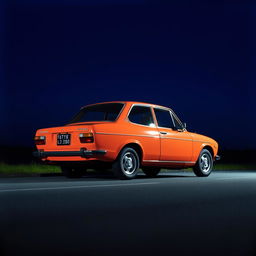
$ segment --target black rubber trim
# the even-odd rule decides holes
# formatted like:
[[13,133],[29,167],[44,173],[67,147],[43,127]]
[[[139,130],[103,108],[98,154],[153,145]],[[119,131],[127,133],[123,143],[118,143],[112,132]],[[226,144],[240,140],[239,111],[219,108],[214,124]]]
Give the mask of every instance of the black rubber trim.
[[87,157],[91,157],[99,155],[103,155],[106,154],[106,150],[82,150],[78,151],[37,151],[33,152],[33,156],[40,158],[43,158],[53,156],[59,157],[68,156],[74,156]]

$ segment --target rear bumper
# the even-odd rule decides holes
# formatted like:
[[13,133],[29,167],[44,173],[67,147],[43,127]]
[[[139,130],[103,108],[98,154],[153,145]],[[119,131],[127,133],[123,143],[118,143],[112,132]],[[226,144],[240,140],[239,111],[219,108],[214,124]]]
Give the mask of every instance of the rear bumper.
[[79,156],[84,158],[97,157],[95,156],[105,155],[107,151],[105,150],[86,150],[82,149],[79,151],[37,151],[33,152],[33,156],[40,158],[53,157],[73,156]]

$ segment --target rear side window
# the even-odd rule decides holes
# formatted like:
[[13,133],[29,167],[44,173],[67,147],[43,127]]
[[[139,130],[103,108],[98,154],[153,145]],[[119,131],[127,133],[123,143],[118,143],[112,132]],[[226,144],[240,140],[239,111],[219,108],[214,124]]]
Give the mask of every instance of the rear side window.
[[170,111],[162,109],[154,109],[154,110],[158,124],[159,127],[169,128],[173,129],[174,127],[173,121],[171,116]]
[[130,112],[129,116],[128,117],[129,120],[134,123],[149,126],[154,127],[155,125],[153,119],[153,118],[150,107],[140,106],[134,106]]

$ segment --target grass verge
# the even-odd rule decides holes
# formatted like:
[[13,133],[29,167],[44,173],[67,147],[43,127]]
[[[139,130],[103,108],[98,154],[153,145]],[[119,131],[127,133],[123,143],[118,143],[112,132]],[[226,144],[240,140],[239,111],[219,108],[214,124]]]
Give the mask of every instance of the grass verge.
[[[7,164],[2,162],[1,164],[0,162],[0,175],[6,175],[10,176],[21,175],[27,175],[46,174],[61,173],[60,167],[52,165],[36,164],[37,163],[31,164],[16,164],[18,165],[11,164]],[[256,170],[256,164],[250,164],[246,165],[242,164],[217,164],[214,166],[214,170]],[[190,168],[191,169],[186,169],[189,171],[193,170]],[[162,170],[165,171],[169,171],[167,170]]]
[[11,165],[13,164],[0,163],[0,174],[16,175],[17,174],[38,174],[57,173],[61,173],[61,171],[59,167],[57,166],[49,165],[31,164],[23,164]]
[[256,170],[256,164],[217,164],[214,166],[214,170]]

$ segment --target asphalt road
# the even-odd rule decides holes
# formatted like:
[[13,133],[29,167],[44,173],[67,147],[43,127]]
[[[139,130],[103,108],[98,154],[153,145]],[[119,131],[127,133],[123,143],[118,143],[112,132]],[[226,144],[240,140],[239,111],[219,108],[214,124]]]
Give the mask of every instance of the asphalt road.
[[141,174],[136,180],[124,181],[116,180],[111,176],[92,176],[79,179],[67,179],[63,177],[5,178],[0,179],[0,255],[101,255],[249,255],[256,255],[256,171],[246,172],[218,172],[213,173],[207,178],[197,178],[193,174],[184,172],[171,172],[167,174],[162,174],[157,178],[147,178]]

